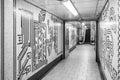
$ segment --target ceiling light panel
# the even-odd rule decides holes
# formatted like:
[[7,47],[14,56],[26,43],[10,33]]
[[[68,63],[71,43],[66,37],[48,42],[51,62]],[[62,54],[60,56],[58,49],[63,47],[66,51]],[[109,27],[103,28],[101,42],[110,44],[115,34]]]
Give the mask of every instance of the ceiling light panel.
[[78,14],[77,10],[75,8],[70,0],[62,2],[63,5],[75,16],[79,15]]

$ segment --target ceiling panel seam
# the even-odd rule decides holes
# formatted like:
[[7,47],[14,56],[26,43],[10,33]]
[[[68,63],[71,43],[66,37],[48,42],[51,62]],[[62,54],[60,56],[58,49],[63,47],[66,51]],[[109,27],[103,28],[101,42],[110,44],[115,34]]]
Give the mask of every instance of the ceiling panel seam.
[[105,8],[105,7],[107,4],[109,0],[106,0],[105,4],[102,9],[99,15],[98,19],[99,21],[101,14],[102,16],[102,13]]
[[96,9],[94,14],[94,18],[95,18],[98,6],[99,2],[99,0],[98,0],[96,5]]

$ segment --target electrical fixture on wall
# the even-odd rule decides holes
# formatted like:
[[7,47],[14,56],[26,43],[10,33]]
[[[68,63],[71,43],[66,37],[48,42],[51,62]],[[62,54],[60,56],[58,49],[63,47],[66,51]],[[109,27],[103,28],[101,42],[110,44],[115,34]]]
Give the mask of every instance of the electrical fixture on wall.
[[63,0],[62,3],[74,16],[78,16],[78,12],[77,11],[73,5],[71,1],[72,0]]

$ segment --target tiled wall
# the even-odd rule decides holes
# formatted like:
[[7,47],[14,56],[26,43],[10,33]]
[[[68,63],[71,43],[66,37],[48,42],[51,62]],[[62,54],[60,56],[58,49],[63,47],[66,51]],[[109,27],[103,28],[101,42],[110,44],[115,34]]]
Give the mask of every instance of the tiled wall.
[[[79,28],[78,32],[79,36],[79,41],[83,41],[81,42],[84,43],[86,33],[87,27],[90,28],[90,39],[92,43],[93,41],[94,43],[95,39],[96,34],[95,36],[96,32],[96,22],[94,21],[84,21],[80,23],[81,25],[81,26],[77,28]],[[84,24],[83,25],[83,23],[84,23]]]
[[108,80],[119,80],[118,77],[118,53],[119,55],[118,50],[118,46],[119,48],[118,41],[119,41],[118,34],[118,29],[119,31],[118,26],[118,0],[109,0],[105,8],[99,21],[99,24],[98,28],[99,32],[99,49],[100,61],[102,65],[102,69],[107,79]]
[[45,10],[40,9],[28,3],[23,1],[24,0],[17,0],[16,15],[16,64],[17,62],[16,69],[17,73],[16,74],[17,78],[20,78],[21,80],[25,80],[34,74],[48,64],[61,55],[63,50],[62,46],[63,42],[62,43],[63,39],[62,40],[63,34],[62,33],[63,24],[62,20],[61,20],[45,11]]
[[[65,26],[66,28],[66,33],[67,33],[69,34],[65,36],[67,36],[66,40],[68,40],[68,42],[67,42],[69,46],[69,50],[70,49],[76,45],[77,43],[77,35],[78,37],[77,32],[77,27],[78,26],[72,25],[76,23],[72,23],[68,22],[68,24],[67,22]],[[69,39],[67,39],[67,38],[68,38]]]
[[65,56],[67,57],[69,54],[69,25],[68,27],[65,23]]
[[118,47],[119,45],[118,50],[118,80],[120,80],[120,0],[118,0],[118,38],[119,42],[118,40]]
[[90,32],[91,36],[90,34],[90,39],[91,41],[95,41],[96,33],[96,22],[94,21],[92,21],[90,22],[91,26],[90,30],[91,30]]
[[77,28],[76,27],[72,27],[72,25],[69,29],[69,49],[73,47],[77,44]]
[[14,57],[13,52],[13,0],[4,0],[4,7],[5,5],[4,10],[4,80],[13,80],[13,55]]
[[[16,7],[13,8],[13,0],[5,0],[5,66],[5,80],[13,80],[14,77],[15,79],[16,80],[26,80],[36,73],[51,62],[63,54],[63,21],[60,19],[51,14],[44,10],[29,3],[24,0],[16,0]],[[15,12],[14,16],[13,17],[13,12]]]

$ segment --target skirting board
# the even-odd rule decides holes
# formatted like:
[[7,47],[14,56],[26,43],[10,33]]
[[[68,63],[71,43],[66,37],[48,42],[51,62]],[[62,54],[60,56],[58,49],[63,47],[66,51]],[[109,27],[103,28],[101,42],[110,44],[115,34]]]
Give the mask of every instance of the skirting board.
[[76,47],[76,45],[74,46],[73,47],[69,49],[69,53],[75,49]]
[[101,77],[102,80],[107,80],[106,76],[105,75],[100,62],[98,62],[98,65]]
[[47,73],[48,72],[56,65],[62,60],[62,55],[60,56],[50,63],[43,68],[32,76],[27,80],[41,80]]

